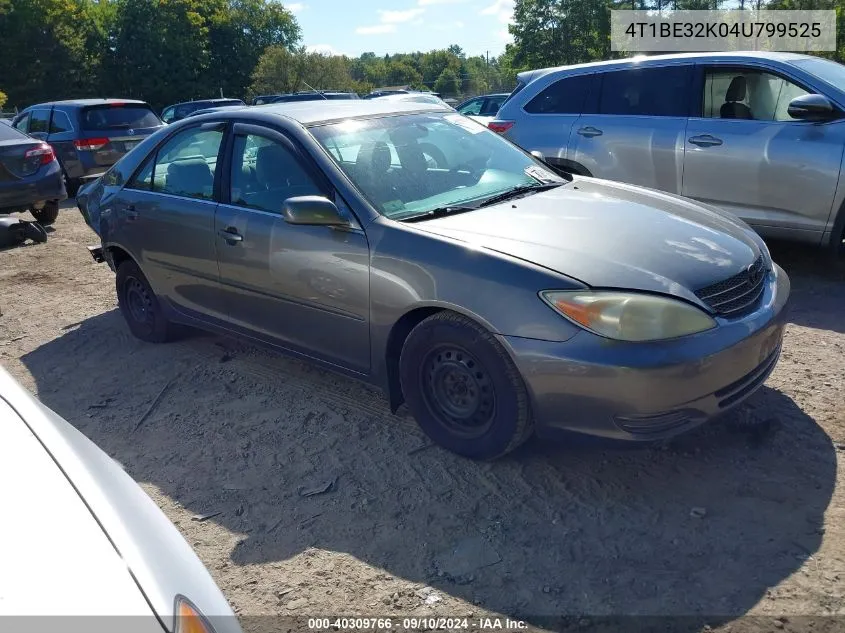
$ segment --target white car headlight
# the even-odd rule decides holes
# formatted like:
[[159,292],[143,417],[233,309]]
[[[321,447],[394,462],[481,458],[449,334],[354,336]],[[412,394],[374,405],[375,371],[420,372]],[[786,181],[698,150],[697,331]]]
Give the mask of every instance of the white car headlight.
[[716,327],[716,321],[701,310],[685,302],[656,295],[617,291],[546,291],[539,293],[543,300],[560,314],[581,327],[606,338],[625,341],[653,341],[675,338],[705,331]]

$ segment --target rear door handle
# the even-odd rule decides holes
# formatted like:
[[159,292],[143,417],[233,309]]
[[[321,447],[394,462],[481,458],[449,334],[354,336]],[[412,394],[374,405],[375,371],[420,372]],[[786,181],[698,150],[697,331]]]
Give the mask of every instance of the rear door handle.
[[126,207],[125,212],[127,220],[132,221],[139,219],[139,213],[135,207],[135,206],[131,204]]
[[690,143],[702,147],[720,146],[723,142],[722,140],[709,134],[694,136],[689,138],[688,141]]
[[588,126],[578,129],[577,132],[578,134],[588,138],[590,137],[601,136],[603,133],[603,131],[599,129],[592,126]]
[[233,245],[243,241],[243,236],[239,234],[236,228],[231,226],[221,230],[218,233],[228,244]]

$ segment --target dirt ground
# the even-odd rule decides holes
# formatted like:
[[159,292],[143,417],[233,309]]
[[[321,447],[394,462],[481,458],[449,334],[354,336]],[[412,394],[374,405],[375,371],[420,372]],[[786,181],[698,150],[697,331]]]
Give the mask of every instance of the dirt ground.
[[[845,630],[845,434],[845,284],[826,271],[814,249],[778,246],[772,252],[792,276],[794,305],[781,360],[774,374],[744,409],[665,446],[632,447],[573,440],[555,444],[533,441],[500,462],[474,463],[430,446],[408,415],[392,416],[382,395],[350,379],[239,342],[195,332],[167,346],[144,344],[131,337],[117,310],[112,275],[106,265],[94,263],[84,247],[96,241],[76,209],[67,204],[46,244],[0,251],[0,362],[28,388],[122,464],[178,527],[202,559],[249,630],[259,615],[504,616],[524,619],[532,629],[633,630],[646,619],[606,620],[602,616],[690,616],[652,622],[658,631],[697,631],[707,628],[738,631]],[[160,403],[143,419],[160,393]]]

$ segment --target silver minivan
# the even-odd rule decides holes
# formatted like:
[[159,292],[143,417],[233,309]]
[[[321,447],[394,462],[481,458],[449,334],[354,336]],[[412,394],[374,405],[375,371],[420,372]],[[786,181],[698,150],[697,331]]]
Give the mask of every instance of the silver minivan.
[[540,154],[551,165],[562,171],[650,187],[715,205],[738,215],[764,236],[796,240],[824,246],[840,253],[845,250],[845,179],[840,180],[845,144],[845,66],[828,60],[798,54],[741,52],[737,53],[682,54],[632,58],[531,71],[519,74],[517,87],[489,126],[525,149]]

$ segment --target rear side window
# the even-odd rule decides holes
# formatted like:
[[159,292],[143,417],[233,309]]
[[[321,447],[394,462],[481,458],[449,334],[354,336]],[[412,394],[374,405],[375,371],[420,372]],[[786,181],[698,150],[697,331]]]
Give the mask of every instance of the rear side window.
[[42,109],[33,110],[31,115],[29,131],[31,133],[35,132],[48,133],[49,131],[50,110]]
[[580,75],[561,79],[546,88],[525,105],[524,111],[535,114],[581,114],[584,103],[593,79],[593,75]]
[[646,68],[608,72],[603,74],[599,112],[602,114],[680,117],[688,115],[689,94],[688,89],[690,75],[688,66],[674,66],[659,68]]
[[160,120],[149,106],[141,104],[107,104],[107,105],[88,107],[82,110],[82,124],[84,129],[91,130],[100,130],[142,128],[156,127],[160,124]]
[[50,126],[50,133],[62,133],[74,130],[68,116],[65,112],[55,110],[54,109]]

